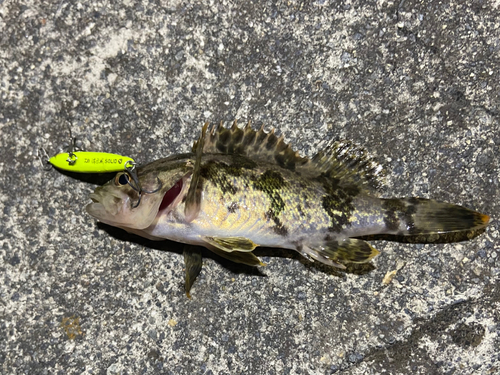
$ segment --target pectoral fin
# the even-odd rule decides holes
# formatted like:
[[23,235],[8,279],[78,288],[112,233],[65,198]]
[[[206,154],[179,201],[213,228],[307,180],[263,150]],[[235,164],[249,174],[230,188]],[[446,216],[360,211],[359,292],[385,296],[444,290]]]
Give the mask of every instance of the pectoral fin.
[[201,250],[199,246],[186,245],[183,252],[184,256],[185,266],[185,291],[188,298],[191,298],[190,291],[193,284],[196,278],[200,272],[202,267],[202,259]]
[[254,250],[258,245],[252,241],[244,237],[218,237],[204,236],[203,240],[209,244],[225,252],[231,253],[232,252],[250,252]]
[[202,129],[202,132],[199,139],[193,147],[193,151],[196,152],[196,156],[190,185],[186,196],[185,209],[185,219],[188,223],[192,221],[197,217],[200,210],[202,189],[201,182],[201,168],[204,144],[208,123],[205,123]]

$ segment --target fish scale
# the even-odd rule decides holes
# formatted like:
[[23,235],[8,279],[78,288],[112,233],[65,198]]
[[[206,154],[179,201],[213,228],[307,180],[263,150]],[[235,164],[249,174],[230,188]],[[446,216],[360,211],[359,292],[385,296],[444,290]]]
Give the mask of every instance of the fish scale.
[[[211,235],[222,230],[229,236],[244,236],[263,246],[285,247],[289,248],[300,239],[310,234],[327,233],[332,221],[323,209],[317,197],[325,194],[319,183],[305,185],[306,181],[301,179],[291,180],[291,176],[298,178],[288,171],[274,171],[270,165],[267,169],[250,169],[240,168],[237,176],[226,173],[227,168],[219,166],[212,168],[213,174],[203,176],[203,197],[199,217],[192,222],[193,230],[200,235]],[[229,208],[234,202],[239,207],[232,212]],[[176,208],[176,212],[182,212],[184,208],[181,204]],[[291,181],[285,183],[285,179]]]
[[186,292],[189,296],[190,289],[201,267],[201,254],[196,246],[202,246],[230,260],[254,266],[264,264],[251,252],[258,246],[293,249],[307,258],[343,269],[345,263],[363,263],[369,261],[379,253],[364,238],[380,235],[426,238],[452,234],[451,239],[459,238],[455,234],[481,232],[491,220],[488,216],[461,206],[419,198],[378,198],[377,188],[382,184],[384,170],[366,151],[347,141],[333,142],[310,159],[301,156],[272,131],[253,130],[249,124],[241,129],[235,122],[231,128],[204,125],[199,139],[195,142],[191,153],[175,155],[155,161],[137,169],[137,182],[140,188],[130,186],[131,177],[121,178],[127,171],[118,173],[115,178],[91,194],[92,203],[87,206],[87,211],[102,222],[154,240],[169,239],[187,244],[185,251],[186,271]]

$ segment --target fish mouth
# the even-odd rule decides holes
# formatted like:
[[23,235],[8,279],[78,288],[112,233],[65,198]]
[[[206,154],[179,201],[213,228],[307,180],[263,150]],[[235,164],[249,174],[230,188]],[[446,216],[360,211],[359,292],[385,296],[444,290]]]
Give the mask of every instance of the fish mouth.
[[100,203],[99,198],[100,200],[100,196],[99,195],[95,193],[91,193],[89,197],[92,201],[94,203]]
[[99,193],[94,192],[89,195],[89,197],[92,201],[92,203],[88,204],[86,207],[86,211],[92,216],[101,221],[108,214],[102,202],[102,198]]

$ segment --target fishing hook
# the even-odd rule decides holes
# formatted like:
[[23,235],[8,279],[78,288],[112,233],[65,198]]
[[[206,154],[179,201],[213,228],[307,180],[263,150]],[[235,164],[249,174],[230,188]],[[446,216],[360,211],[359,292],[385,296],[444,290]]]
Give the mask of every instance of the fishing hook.
[[37,155],[40,162],[43,170],[47,171],[51,170],[52,166],[49,162],[50,158],[46,150],[42,147],[41,146],[38,150]]
[[157,177],[158,182],[159,186],[155,189],[151,191],[143,190],[140,183],[135,167],[135,163],[128,161],[125,166],[125,169],[128,173],[132,179],[128,178],[127,182],[131,187],[134,190],[138,193],[139,197],[138,202],[132,205],[132,209],[137,208],[141,201],[142,197],[142,193],[147,194],[152,194],[158,192],[162,188],[162,184],[161,180]]
[[66,151],[68,152],[68,157],[66,161],[70,164],[68,165],[73,165],[77,162],[78,157],[73,153],[79,151],[83,151],[82,149],[77,146],[77,138],[72,136],[71,128],[69,128],[70,138],[70,142]]

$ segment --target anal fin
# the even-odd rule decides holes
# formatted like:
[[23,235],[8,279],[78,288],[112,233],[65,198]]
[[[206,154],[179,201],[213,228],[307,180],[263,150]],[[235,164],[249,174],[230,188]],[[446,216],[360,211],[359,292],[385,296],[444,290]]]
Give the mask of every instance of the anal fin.
[[321,250],[307,246],[302,246],[299,251],[300,254],[309,261],[312,262],[315,260],[330,266],[341,269],[345,269],[346,267],[338,262],[323,255]]
[[348,238],[335,241],[329,241],[319,246],[311,246],[303,245],[299,252],[307,257],[313,258],[313,259],[328,265],[343,269],[345,266],[341,263],[366,263],[380,253],[378,251],[365,241],[359,239]]

